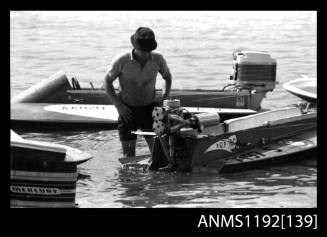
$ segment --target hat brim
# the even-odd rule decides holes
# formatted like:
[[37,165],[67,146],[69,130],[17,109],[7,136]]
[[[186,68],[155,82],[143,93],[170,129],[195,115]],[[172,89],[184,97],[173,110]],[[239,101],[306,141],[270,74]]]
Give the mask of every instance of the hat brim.
[[148,52],[156,49],[157,47],[157,43],[155,39],[135,39],[134,34],[131,37],[131,42],[134,48],[144,51],[148,51]]

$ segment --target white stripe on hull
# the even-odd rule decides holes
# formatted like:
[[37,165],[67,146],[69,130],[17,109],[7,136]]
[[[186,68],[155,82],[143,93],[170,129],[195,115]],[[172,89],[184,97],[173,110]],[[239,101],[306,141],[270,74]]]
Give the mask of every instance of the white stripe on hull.
[[75,202],[53,202],[35,201],[29,201],[15,200],[11,200],[10,203],[11,208],[20,207],[28,207],[51,208],[71,208],[75,207]]
[[71,173],[60,173],[40,172],[20,171],[15,170],[11,170],[11,179],[14,180],[27,180],[46,181],[73,181],[73,182],[77,181],[77,172]]

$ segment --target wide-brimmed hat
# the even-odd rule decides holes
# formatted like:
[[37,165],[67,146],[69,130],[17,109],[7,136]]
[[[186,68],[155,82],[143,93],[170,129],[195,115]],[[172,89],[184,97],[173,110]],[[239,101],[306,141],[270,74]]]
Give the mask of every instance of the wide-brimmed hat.
[[131,37],[131,42],[134,48],[144,51],[151,51],[156,49],[157,47],[157,42],[156,42],[154,33],[150,28],[146,27],[139,27],[136,31]]

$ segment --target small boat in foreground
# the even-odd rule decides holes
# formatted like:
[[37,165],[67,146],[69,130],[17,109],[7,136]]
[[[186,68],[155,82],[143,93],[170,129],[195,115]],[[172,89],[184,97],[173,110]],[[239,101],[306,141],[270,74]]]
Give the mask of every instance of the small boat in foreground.
[[283,163],[293,161],[299,161],[303,159],[308,159],[308,157],[314,159],[316,158],[317,142],[317,137],[316,130],[312,130],[293,136],[282,139],[272,142],[267,145],[263,145],[249,150],[244,153],[230,159],[225,163],[220,172],[222,173],[239,171],[239,170],[259,167],[266,166],[272,164]]
[[288,91],[298,97],[304,100],[312,103],[316,103],[317,101],[317,80],[316,78],[312,78],[304,77],[305,78],[296,79],[283,84],[283,87]]
[[[118,113],[102,87],[95,87],[92,83],[83,85],[74,77],[69,79],[63,72],[59,72],[49,78],[42,81],[11,99],[11,123],[14,128],[27,128],[64,129],[94,128],[109,129],[116,128]],[[230,78],[233,81],[220,90],[182,90],[172,89],[170,95],[170,99],[179,99],[186,108],[200,112],[212,112],[219,113],[222,118],[226,119],[255,113],[261,109],[261,103],[267,92],[271,91],[275,88],[276,80],[276,61],[268,53],[252,51],[238,51],[233,53],[233,72]],[[160,89],[156,91],[157,96],[161,95]]]
[[11,143],[10,166],[10,199],[11,207],[75,207],[76,186],[77,178],[77,165],[87,161],[93,157],[88,154],[67,146],[38,141],[26,140],[11,130]]
[[[316,134],[317,128],[316,120],[317,116],[316,108],[305,104],[290,106],[232,119],[222,120],[218,114],[209,113],[195,114],[188,113],[185,109],[179,106],[179,101],[167,101],[165,106],[156,108],[153,113],[154,121],[153,127],[154,145],[152,149],[152,155],[132,158],[121,158],[120,161],[125,169],[141,168],[153,171],[176,171],[187,172],[205,169],[209,169],[215,172],[223,172],[243,167],[249,167],[258,164],[266,164],[275,161],[284,161],[292,156],[310,152],[312,156],[316,150],[317,144]],[[142,131],[135,133],[142,135]],[[152,135],[148,131],[145,135]]]

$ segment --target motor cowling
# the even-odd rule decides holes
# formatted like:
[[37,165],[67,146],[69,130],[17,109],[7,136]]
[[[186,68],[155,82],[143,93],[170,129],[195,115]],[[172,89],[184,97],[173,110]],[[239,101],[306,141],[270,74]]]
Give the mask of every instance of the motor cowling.
[[168,172],[174,171],[176,170],[188,172],[191,170],[191,159],[189,159],[188,149],[186,149],[185,141],[179,133],[182,128],[188,128],[197,129],[200,133],[205,127],[219,125],[220,119],[218,114],[206,113],[193,114],[187,111],[187,109],[180,106],[180,100],[165,100],[162,107],[155,107],[152,114],[153,116],[153,129],[157,136],[155,136],[152,151],[152,161],[149,169],[154,171],[158,170]]
[[218,113],[199,113],[201,114],[197,114],[192,117],[192,120],[194,120],[192,128],[196,129],[200,132],[202,132],[205,128],[209,127],[216,126],[220,123],[220,117]]
[[189,113],[186,109],[180,106],[180,100],[165,100],[162,107],[155,107],[152,114],[154,122],[153,123],[153,130],[157,135],[177,133],[180,129],[185,128],[191,128],[196,129],[200,132],[205,128],[218,125],[220,121],[220,116],[216,113],[205,113],[193,114]]
[[251,88],[259,90],[268,91],[272,91],[275,87],[278,82],[276,82],[276,75],[277,65],[276,60],[272,58],[270,54],[266,52],[254,51],[244,51],[233,51],[233,67],[232,74],[230,79],[234,80],[235,84],[241,87],[247,88]]

